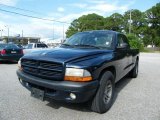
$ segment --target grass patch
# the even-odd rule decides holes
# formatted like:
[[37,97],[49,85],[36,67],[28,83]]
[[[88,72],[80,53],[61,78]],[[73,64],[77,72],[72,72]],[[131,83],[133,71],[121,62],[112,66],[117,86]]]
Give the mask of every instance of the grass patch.
[[141,52],[148,53],[160,53],[160,51],[157,51],[145,49],[143,50],[139,51]]

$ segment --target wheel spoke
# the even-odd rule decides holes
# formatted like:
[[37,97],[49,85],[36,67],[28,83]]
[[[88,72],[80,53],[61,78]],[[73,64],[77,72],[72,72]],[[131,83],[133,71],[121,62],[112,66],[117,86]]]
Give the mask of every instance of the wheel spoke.
[[105,104],[108,104],[111,99],[112,95],[112,84],[110,80],[108,80],[105,88],[104,95],[103,99]]

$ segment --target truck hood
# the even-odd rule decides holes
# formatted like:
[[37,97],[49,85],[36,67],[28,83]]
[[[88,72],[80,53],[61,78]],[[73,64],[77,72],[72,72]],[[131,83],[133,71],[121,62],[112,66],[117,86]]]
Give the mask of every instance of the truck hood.
[[112,52],[112,50],[96,49],[89,49],[73,48],[56,48],[54,49],[41,50],[39,51],[33,52],[24,56],[23,58],[34,59],[40,60],[44,60],[58,62],[68,62],[79,59],[85,59],[89,57],[96,57],[98,55]]

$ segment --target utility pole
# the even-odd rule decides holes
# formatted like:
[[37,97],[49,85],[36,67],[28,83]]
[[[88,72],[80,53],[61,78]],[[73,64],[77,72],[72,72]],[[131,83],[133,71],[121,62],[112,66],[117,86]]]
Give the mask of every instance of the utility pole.
[[22,40],[23,38],[23,29],[22,31]]
[[54,21],[53,23],[53,41],[54,39]]
[[8,25],[4,26],[7,28],[8,32],[8,39],[7,44],[9,41],[9,26]]
[[23,42],[23,29],[22,31],[22,44]]
[[129,27],[129,35],[131,32],[131,11],[133,10],[130,10],[130,14]]
[[2,40],[2,35],[3,29],[0,30],[1,32],[1,38]]
[[63,26],[63,40],[62,43],[64,40],[64,23]]
[[8,28],[8,43],[9,41],[9,26]]

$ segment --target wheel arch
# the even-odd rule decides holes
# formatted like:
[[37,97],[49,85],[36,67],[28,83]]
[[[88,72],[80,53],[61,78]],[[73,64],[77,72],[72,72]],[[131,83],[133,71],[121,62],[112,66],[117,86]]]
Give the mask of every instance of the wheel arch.
[[139,61],[139,56],[137,56],[136,59],[136,61]]
[[113,75],[114,77],[114,81],[116,77],[116,70],[115,66],[109,66],[105,68],[100,72],[99,78],[99,80],[106,71],[110,71]]

